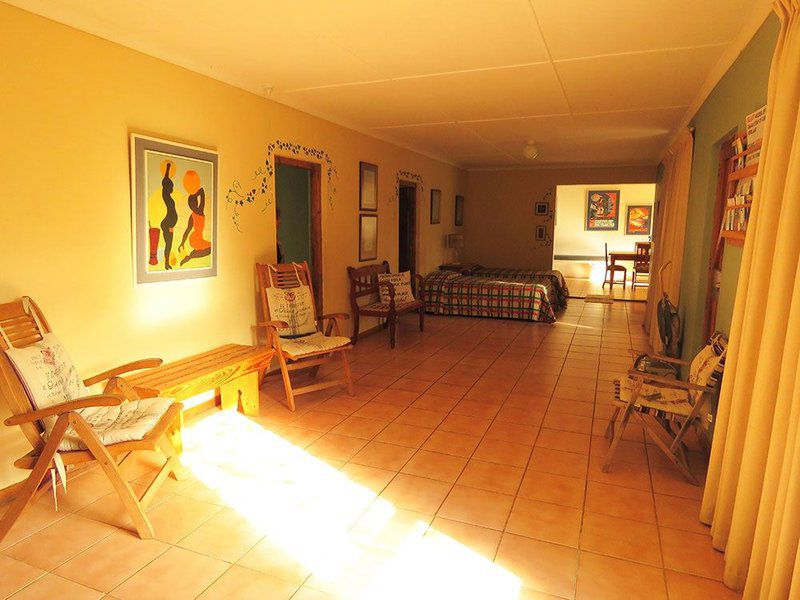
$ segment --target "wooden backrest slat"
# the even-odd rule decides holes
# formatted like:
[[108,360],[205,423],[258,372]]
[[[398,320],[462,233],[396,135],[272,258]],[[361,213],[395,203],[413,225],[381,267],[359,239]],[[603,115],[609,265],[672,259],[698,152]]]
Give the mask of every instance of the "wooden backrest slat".
[[390,269],[388,261],[359,267],[348,267],[347,270],[350,281],[350,287],[351,305],[354,311],[358,309],[357,299],[368,296],[375,298],[379,298],[378,282],[378,275],[384,273],[390,273]]

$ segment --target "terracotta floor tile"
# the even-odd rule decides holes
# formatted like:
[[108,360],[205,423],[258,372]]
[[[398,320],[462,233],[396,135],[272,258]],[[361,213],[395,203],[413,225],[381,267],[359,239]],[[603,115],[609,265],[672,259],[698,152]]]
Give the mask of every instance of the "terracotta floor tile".
[[501,532],[458,521],[436,517],[427,531],[425,536],[442,536],[461,545],[491,561],[493,560],[501,537]]
[[457,485],[452,490],[436,515],[447,518],[497,530],[503,529],[513,502],[513,496]]
[[647,491],[651,491],[650,472],[646,464],[639,464],[617,461],[615,460],[611,462],[608,472],[603,472],[602,468],[605,457],[596,455],[592,455],[589,460],[588,479],[605,483]]
[[354,463],[390,470],[399,471],[405,464],[415,453],[415,449],[397,445],[371,441],[350,460]]
[[327,458],[346,461],[353,457],[358,451],[366,445],[367,441],[363,439],[331,433],[327,433],[307,447],[307,451],[312,455]]
[[409,460],[401,470],[404,473],[415,475],[452,483],[457,479],[467,462],[466,458],[434,452],[424,450],[420,450]]
[[547,502],[582,510],[586,484],[585,480],[548,473],[529,469],[524,476],[518,493],[520,497]]
[[542,447],[537,445],[533,450],[529,461],[528,468],[533,470],[538,471],[585,479],[588,467],[588,459],[585,455],[577,453],[569,452]]
[[[399,390],[407,392],[412,392],[417,396],[430,387],[431,383],[415,379],[405,377],[401,377],[390,386],[389,390]],[[380,397],[379,393],[378,397]]]
[[665,568],[673,570],[718,580],[722,580],[724,568],[724,554],[712,548],[710,536],[661,527],[660,532],[663,556]]
[[14,600],[39,600],[45,598],[68,598],[71,600],[96,600],[102,597],[102,593],[56,575],[49,573],[44,576],[36,580],[13,596]]
[[500,493],[512,495],[516,494],[524,470],[517,467],[478,460],[473,458],[468,463],[457,481],[459,485],[467,486]]
[[542,426],[549,429],[585,434],[590,434],[592,429],[592,421],[591,417],[581,416],[548,410],[543,421]]
[[293,422],[293,426],[324,432],[330,431],[331,429],[344,420],[344,416],[333,413],[320,411],[316,410],[312,410],[302,415]]
[[736,600],[742,597],[740,593],[734,591],[727,587],[721,582],[692,575],[666,570],[665,573],[669,600],[706,600],[710,599],[719,600]]
[[156,540],[142,540],[132,532],[118,530],[56,569],[54,573],[88,587],[106,592],[110,591],[170,548],[169,544]]
[[508,532],[577,548],[580,534],[582,514],[580,510],[563,506],[517,497],[511,512],[506,528]]
[[663,600],[667,599],[663,571],[659,568],[653,567],[587,552],[580,551],[576,600]]
[[689,499],[698,500],[702,500],[703,490],[702,485],[696,486],[686,480],[682,474],[676,469],[671,469],[651,468],[652,483],[654,492],[662,494],[681,497]]
[[320,438],[325,433],[321,431],[288,425],[277,430],[276,434],[283,439],[295,446],[302,449],[307,447],[316,440]]
[[692,500],[674,496],[654,494],[657,519],[659,526],[682,530],[706,535],[710,535],[710,527],[700,522],[699,517],[701,504],[700,500]]
[[580,545],[581,549],[604,555],[647,564],[658,567],[662,567],[660,544],[657,525],[588,512],[584,516]]
[[397,507],[424,513],[435,514],[441,505],[453,485],[447,482],[401,473],[390,482],[382,492],[381,497],[391,502]]
[[434,411],[417,409],[412,407],[407,409],[400,415],[396,418],[396,422],[423,427],[429,427],[436,428],[448,414],[446,412]]
[[449,414],[438,427],[438,429],[467,435],[482,436],[489,427],[492,421],[488,419],[482,419],[460,415]]
[[221,510],[220,506],[184,497],[176,496],[169,499],[155,507],[148,510],[147,514],[153,526],[157,539],[174,544],[205,522]]
[[532,447],[524,444],[520,444],[499,440],[485,438],[479,445],[475,451],[474,457],[481,460],[519,467],[524,467],[527,463],[529,459]]
[[564,598],[573,598],[578,567],[577,549],[511,534],[505,533],[502,537],[495,560],[497,564],[521,579],[522,586],[535,591],[548,593]]
[[310,574],[310,567],[304,563],[302,559],[287,551],[280,543],[264,538],[242,557],[235,564],[289,581],[300,584],[306,580]]
[[449,398],[460,399],[470,389],[466,386],[455,385],[437,382],[431,385],[431,387],[427,389],[426,393],[431,395],[442,396]]
[[442,412],[449,411],[459,403],[460,399],[456,398],[445,397],[440,395],[436,395],[426,392],[417,398],[411,405],[414,408],[425,410],[429,410]]
[[352,540],[362,545],[393,552],[399,548],[421,539],[425,534],[429,525],[433,519],[432,515],[411,510],[393,507],[386,507],[376,503],[360,518],[349,532],[348,536]]
[[[0,543],[0,550],[6,549],[32,534],[45,528],[57,521],[63,519],[68,513],[57,512],[53,509],[52,503],[48,504],[33,503],[26,510],[21,518],[18,518],[7,535]],[[0,512],[5,512],[1,506]]]
[[497,421],[501,421],[527,425],[539,426],[544,418],[544,414],[542,411],[508,405],[504,405],[500,410],[495,417]]
[[169,582],[169,598],[179,599],[196,597],[229,568],[228,563],[180,548],[172,548],[147,565],[111,592],[114,597],[123,600],[139,600],[163,598],[165,582]]
[[[645,444],[632,442],[624,440],[620,440],[614,455],[614,462],[624,462],[643,465],[647,466],[647,454],[645,450]],[[592,436],[590,454],[605,458],[608,452],[610,445],[610,441],[602,436]]]
[[240,558],[262,538],[264,534],[259,530],[257,525],[233,509],[227,508],[221,511],[182,539],[178,545],[184,548],[221,560],[232,563]]
[[368,419],[351,415],[331,430],[331,433],[369,440],[373,439],[375,436],[387,426],[388,422],[382,420]]
[[486,432],[485,437],[488,439],[492,439],[523,444],[531,446],[534,444],[538,431],[538,427],[507,422],[495,421]]
[[352,462],[343,466],[340,471],[351,481],[371,491],[376,494],[380,494],[389,482],[396,476],[397,472],[358,464]]
[[0,554],[0,573],[2,573],[2,577],[0,577],[0,597],[6,598],[29,584],[40,577],[45,575],[46,571],[25,563]]
[[322,403],[318,408],[319,411],[330,412],[342,415],[348,416],[352,414],[367,402],[364,400],[348,396],[336,395]]
[[391,421],[403,412],[404,407],[378,402],[377,397],[371,401],[354,413],[354,416],[362,418],[373,419],[387,421]]
[[554,430],[552,429],[542,428],[539,433],[536,443],[537,447],[549,448],[554,450],[558,450],[588,455],[590,443],[590,436],[586,434]]
[[202,600],[225,600],[233,598],[244,600],[248,599],[261,600],[266,598],[278,600],[291,598],[298,588],[298,584],[236,565],[234,565],[227,571],[198,597]]
[[463,457],[467,457],[471,456],[480,441],[481,438],[477,436],[471,436],[447,431],[437,430],[427,440],[422,447],[423,449],[450,455]]
[[584,510],[598,513],[650,523],[655,523],[655,509],[652,494],[644,491],[596,482],[589,480]]
[[399,423],[391,423],[375,437],[375,441],[390,443],[413,448],[419,448],[433,432],[434,428],[421,427]]
[[15,559],[45,570],[52,570],[58,566],[115,531],[112,526],[98,521],[91,520],[75,514],[69,515],[7,549],[5,554]]

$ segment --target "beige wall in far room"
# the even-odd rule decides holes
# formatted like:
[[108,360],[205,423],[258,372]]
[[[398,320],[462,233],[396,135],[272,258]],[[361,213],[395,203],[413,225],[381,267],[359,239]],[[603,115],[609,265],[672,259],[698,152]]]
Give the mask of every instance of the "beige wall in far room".
[[[472,171],[467,174],[467,191],[464,216],[465,244],[463,255],[464,260],[481,263],[486,266],[543,269],[552,269],[553,249],[553,218],[534,216],[534,204],[548,197],[552,209],[557,185],[591,185],[599,181],[613,181],[619,184],[636,183],[653,183],[656,179],[656,165],[627,167],[541,168],[518,170],[500,170]],[[535,242],[535,227],[543,223],[548,229],[549,243]]]
[[[557,186],[553,253],[555,257],[560,255],[583,256],[602,256],[604,252],[604,243],[608,244],[609,251],[634,251],[636,242],[646,242],[650,240],[650,235],[626,235],[627,207],[631,205],[644,205],[653,207],[655,192],[655,184],[602,184]],[[587,194],[589,190],[620,190],[620,203],[618,229],[606,231],[589,231],[585,230],[586,216]],[[600,264],[600,277],[602,281],[602,261],[572,260],[559,260],[554,258],[553,267],[569,277],[589,277],[593,271],[596,275]]]

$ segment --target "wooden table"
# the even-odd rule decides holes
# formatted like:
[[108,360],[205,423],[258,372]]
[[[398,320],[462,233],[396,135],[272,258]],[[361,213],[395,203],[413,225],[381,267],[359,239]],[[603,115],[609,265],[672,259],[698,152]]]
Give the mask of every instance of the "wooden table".
[[274,353],[271,348],[232,344],[228,344],[218,348],[152,369],[125,379],[135,388],[142,388],[147,394],[174,398],[179,401],[184,400],[203,392],[219,388],[222,408],[236,410],[241,402],[243,413],[249,416],[259,416],[259,385],[263,372],[268,368]]
[[612,268],[612,275],[611,279],[610,288],[613,289],[614,281],[614,277],[613,268],[615,265],[616,261],[635,261],[637,258],[637,253],[634,251],[619,251],[617,252],[609,252],[610,265]]

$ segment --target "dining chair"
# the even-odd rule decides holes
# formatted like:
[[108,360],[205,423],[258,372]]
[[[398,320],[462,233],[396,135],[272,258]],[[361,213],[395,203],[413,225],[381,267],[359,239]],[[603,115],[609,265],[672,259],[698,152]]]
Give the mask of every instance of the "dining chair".
[[615,273],[621,272],[623,276],[622,280],[623,288],[626,288],[627,274],[627,268],[621,265],[612,264],[609,259],[608,244],[604,243],[605,253],[605,276],[602,288],[607,284],[619,283],[619,281],[615,279]]

